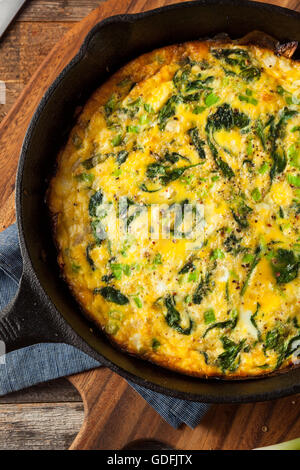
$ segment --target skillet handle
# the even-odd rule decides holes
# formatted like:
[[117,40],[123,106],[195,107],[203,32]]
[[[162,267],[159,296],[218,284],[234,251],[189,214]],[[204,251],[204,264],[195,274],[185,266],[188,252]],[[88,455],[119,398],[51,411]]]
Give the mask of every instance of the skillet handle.
[[43,342],[68,342],[59,331],[59,328],[55,327],[54,321],[50,316],[44,301],[40,297],[38,290],[34,288],[34,284],[24,273],[20,282],[19,289],[15,297],[0,313],[0,339],[4,344],[5,352],[9,352],[20,348]]

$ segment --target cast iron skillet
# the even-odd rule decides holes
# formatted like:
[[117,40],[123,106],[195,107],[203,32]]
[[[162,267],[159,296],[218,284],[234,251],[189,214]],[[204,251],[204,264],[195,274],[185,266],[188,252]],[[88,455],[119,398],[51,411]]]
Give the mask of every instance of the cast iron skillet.
[[274,6],[238,0],[204,0],[175,5],[136,15],[121,15],[104,20],[91,30],[77,55],[64,70],[49,89],[38,107],[26,135],[19,163],[16,187],[16,199],[17,217],[24,268],[23,275],[18,294],[12,303],[2,312],[0,322],[0,337],[6,344],[8,351],[40,342],[63,342],[73,345],[97,359],[125,378],[150,389],[183,399],[215,403],[261,401],[300,392],[300,369],[295,369],[281,375],[254,380],[239,381],[205,380],[177,374],[123,353],[112,346],[101,333],[96,330],[80,312],[79,308],[59,275],[55,250],[51,235],[48,213],[44,202],[47,180],[53,168],[56,155],[73,123],[75,108],[86,100],[94,89],[100,85],[114,71],[131,59],[160,46],[199,38],[210,37],[222,32],[228,33],[231,38],[238,38],[253,30],[261,30],[280,40],[300,40],[300,14]]

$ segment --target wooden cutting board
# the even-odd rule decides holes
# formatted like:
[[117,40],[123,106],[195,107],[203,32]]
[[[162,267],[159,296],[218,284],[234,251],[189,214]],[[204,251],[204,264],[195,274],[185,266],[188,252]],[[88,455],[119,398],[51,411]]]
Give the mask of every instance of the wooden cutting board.
[[[81,430],[70,449],[120,449],[129,442],[138,439],[154,439],[163,441],[178,449],[250,449],[300,437],[300,395],[270,402],[240,405],[214,405],[194,431],[184,425],[178,431],[172,428],[120,377],[106,368],[96,370],[71,376],[69,380],[78,390],[83,398],[85,409],[85,419]],[[35,73],[9,113],[0,125],[0,231],[15,221],[14,196],[14,183],[18,158],[25,133],[33,113],[44,93],[58,74],[76,53],[88,31],[99,21],[109,16],[121,13],[134,13],[177,2],[158,0],[107,0],[65,35],[63,39],[56,45]],[[300,10],[300,2],[293,0],[272,1],[272,3]]]

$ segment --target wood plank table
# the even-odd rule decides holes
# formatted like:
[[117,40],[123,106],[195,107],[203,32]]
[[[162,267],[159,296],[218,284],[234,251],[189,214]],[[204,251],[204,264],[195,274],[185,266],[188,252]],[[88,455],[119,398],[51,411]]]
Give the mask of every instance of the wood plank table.
[[[300,437],[300,398],[296,396],[266,403],[212,406],[198,427],[193,431],[185,426],[176,431],[161,419],[159,415],[118,376],[105,368],[58,380],[0,398],[0,449],[119,449],[131,441],[142,438],[162,439],[177,449],[248,449]],[[79,46],[86,29],[105,16],[118,13],[130,13],[149,9],[176,2],[160,0],[28,0],[18,16],[0,42],[0,80],[6,82],[7,94],[6,104],[0,104],[0,231],[14,221],[14,178],[18,154],[30,114],[34,109],[36,100],[26,101],[26,97],[35,94],[38,101],[46,82],[58,73],[73,50]],[[300,0],[273,0],[272,3],[300,11]],[[56,69],[52,69],[49,78],[50,63],[55,63]],[[63,41],[50,53],[51,49],[64,37]],[[85,22],[76,23],[89,15]]]

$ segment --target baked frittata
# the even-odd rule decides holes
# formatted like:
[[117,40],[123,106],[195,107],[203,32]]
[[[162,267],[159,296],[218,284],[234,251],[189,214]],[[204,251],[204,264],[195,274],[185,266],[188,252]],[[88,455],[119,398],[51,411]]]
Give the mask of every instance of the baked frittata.
[[[121,69],[96,91],[87,103],[58,158],[56,173],[50,184],[48,201],[54,224],[54,235],[59,254],[58,259],[64,277],[85,313],[122,349],[165,367],[195,376],[234,378],[256,377],[295,365],[299,362],[300,328],[299,276],[300,152],[300,63],[261,47],[225,41],[204,41],[166,47],[141,56]],[[159,234],[154,226],[156,216],[160,219]],[[184,219],[189,215],[192,221],[186,224]]]

